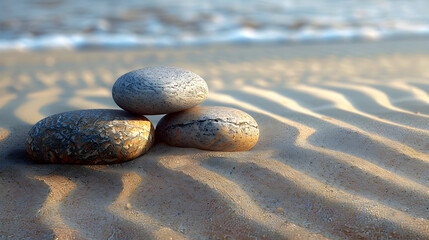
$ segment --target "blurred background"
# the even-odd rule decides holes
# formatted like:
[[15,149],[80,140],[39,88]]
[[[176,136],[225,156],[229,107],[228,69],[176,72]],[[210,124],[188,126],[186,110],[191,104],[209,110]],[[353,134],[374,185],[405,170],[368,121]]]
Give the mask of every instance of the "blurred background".
[[113,0],[0,0],[2,12],[0,16],[0,50],[18,49],[23,50],[32,50],[58,48],[76,49],[99,48],[120,48],[150,46],[182,46],[218,43],[246,43],[299,42],[372,40],[429,35],[429,1],[425,0],[303,0],[298,1],[286,0],[281,1],[273,0],[223,0],[211,1],[189,0],[180,1],[172,0],[143,1],[139,0],[119,1]]

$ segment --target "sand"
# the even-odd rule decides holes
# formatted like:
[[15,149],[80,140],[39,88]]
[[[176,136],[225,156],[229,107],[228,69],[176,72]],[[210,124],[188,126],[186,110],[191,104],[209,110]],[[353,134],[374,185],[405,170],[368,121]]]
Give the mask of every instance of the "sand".
[[[383,42],[292,45],[258,45],[195,47],[191,48],[102,51],[2,52],[0,63],[0,238],[13,239],[429,239],[429,45],[426,39],[405,40]],[[111,88],[116,78],[131,70],[152,65],[169,65],[191,70],[207,80],[211,92],[203,105],[218,105],[238,108],[251,114],[260,125],[260,140],[252,150],[245,152],[214,152],[173,147],[158,143],[147,154],[127,163],[103,166],[44,165],[32,163],[25,153],[25,137],[33,124],[49,115],[70,110],[92,108],[117,108],[111,97]],[[162,116],[149,116],[155,125]]]

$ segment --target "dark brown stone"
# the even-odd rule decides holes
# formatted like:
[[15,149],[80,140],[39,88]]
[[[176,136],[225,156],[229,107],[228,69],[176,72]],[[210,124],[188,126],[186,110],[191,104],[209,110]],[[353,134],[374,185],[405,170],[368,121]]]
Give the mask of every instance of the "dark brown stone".
[[95,164],[102,164],[117,163],[131,160],[147,152],[154,142],[154,129],[152,123],[146,118],[142,116],[136,116],[121,110],[99,109],[91,110],[80,110],[62,113],[50,116],[40,121],[33,126],[29,133],[26,144],[28,153],[34,161],[41,163]]

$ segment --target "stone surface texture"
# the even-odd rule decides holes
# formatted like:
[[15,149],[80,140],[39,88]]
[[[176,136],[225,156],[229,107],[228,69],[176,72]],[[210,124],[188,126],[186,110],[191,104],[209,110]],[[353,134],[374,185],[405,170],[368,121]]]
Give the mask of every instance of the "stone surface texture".
[[154,142],[154,130],[153,126],[149,120],[142,116],[135,116],[127,112],[121,110],[99,109],[91,110],[80,110],[62,113],[50,116],[40,121],[33,126],[29,133],[26,143],[27,151],[31,158],[37,162],[42,163],[96,164],[100,164],[117,163],[131,160],[147,152]]
[[257,122],[248,114],[240,110],[232,108],[215,106],[200,106],[179,112],[165,115],[158,123],[156,131],[158,141],[163,141],[172,146],[197,148],[205,150],[222,151],[245,151],[250,149],[257,143],[259,136],[259,128]]
[[160,114],[165,114],[184,110],[195,106],[206,100],[208,93],[208,87],[206,82],[201,77],[194,73],[183,69],[171,67],[158,66],[156,67],[148,67],[126,73],[119,78],[115,83],[112,90],[112,96],[117,105],[127,111],[137,114],[149,115]]

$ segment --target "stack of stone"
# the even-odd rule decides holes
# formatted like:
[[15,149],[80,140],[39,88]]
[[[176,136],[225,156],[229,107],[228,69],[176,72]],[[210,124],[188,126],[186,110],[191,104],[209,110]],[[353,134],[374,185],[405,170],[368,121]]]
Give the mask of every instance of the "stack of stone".
[[[245,151],[250,149],[258,142],[259,130],[256,121],[248,114],[237,109],[215,106],[197,106],[207,98],[208,90],[206,82],[198,75],[186,70],[170,67],[148,67],[127,73],[119,78],[115,83],[112,90],[112,96],[117,105],[127,111],[105,109],[81,110],[62,113],[50,116],[36,123],[30,131],[27,140],[27,152],[36,162],[47,163],[100,164],[124,162],[131,160],[147,152],[154,143],[156,137],[157,141],[180,147],[192,147],[206,150],[223,151]],[[166,114],[159,122],[156,128],[156,134],[152,123],[144,115],[154,115],[156,114]]]

